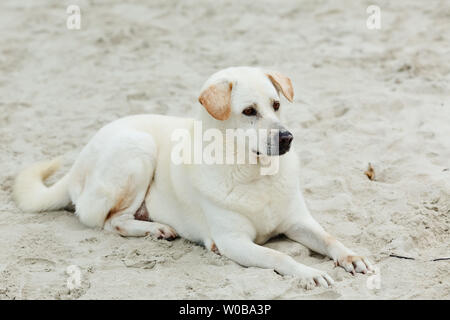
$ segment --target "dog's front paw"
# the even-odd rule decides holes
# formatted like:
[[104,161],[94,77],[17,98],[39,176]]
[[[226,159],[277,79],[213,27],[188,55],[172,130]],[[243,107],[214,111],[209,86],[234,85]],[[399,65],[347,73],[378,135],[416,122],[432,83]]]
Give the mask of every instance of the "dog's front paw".
[[307,272],[303,270],[301,276],[300,285],[306,289],[312,289],[317,286],[321,286],[327,288],[335,283],[334,282],[334,281],[326,272],[319,270],[311,268],[308,268]]
[[373,271],[373,267],[368,259],[364,257],[351,254],[346,254],[334,260],[336,266],[340,266],[342,267],[348,272],[352,273],[354,276],[356,272],[357,272],[365,274],[369,272]]

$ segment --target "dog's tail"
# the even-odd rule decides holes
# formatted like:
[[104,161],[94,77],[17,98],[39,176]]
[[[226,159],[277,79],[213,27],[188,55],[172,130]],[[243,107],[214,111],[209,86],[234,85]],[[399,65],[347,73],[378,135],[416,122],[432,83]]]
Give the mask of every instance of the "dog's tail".
[[57,158],[49,161],[45,161],[37,163],[25,169],[17,175],[13,189],[13,195],[16,203],[19,208],[24,211],[31,212],[47,211],[60,209],[66,206],[70,203],[70,198],[68,190],[68,185],[69,175],[67,174],[61,179],[50,187],[48,187],[44,184],[44,180],[54,173],[60,166],[61,159]]

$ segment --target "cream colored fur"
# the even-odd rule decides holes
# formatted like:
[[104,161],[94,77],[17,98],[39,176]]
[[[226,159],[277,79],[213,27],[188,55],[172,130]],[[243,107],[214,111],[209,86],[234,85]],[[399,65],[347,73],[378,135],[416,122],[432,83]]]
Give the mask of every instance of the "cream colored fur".
[[[14,195],[18,206],[25,211],[42,211],[62,208],[71,202],[76,206],[76,215],[88,227],[101,227],[125,236],[143,236],[149,234],[164,237],[180,236],[205,245],[208,249],[215,250],[244,266],[254,266],[273,269],[280,273],[297,276],[306,287],[331,285],[334,281],[326,273],[301,264],[286,254],[261,246],[274,235],[283,234],[330,258],[350,272],[367,272],[371,268],[368,260],[355,254],[327,233],[313,218],[306,207],[299,185],[298,159],[293,149],[282,155],[270,155],[272,136],[268,135],[267,142],[251,145],[251,155],[258,157],[257,164],[208,165],[204,164],[174,164],[171,160],[171,151],[175,143],[170,139],[175,130],[184,129],[192,133],[195,120],[157,115],[136,115],[117,120],[103,127],[83,149],[70,170],[63,178],[51,187],[46,187],[42,182],[57,169],[59,161],[44,162],[33,165],[18,175],[14,189]],[[286,106],[282,105],[279,111],[273,111],[273,101],[280,101],[281,92],[290,100],[294,99],[291,81],[281,74],[250,67],[237,67],[223,70],[213,75],[203,86],[200,101],[203,105],[199,115],[204,130],[212,128],[225,132],[226,128],[260,129],[283,129],[279,115]],[[280,158],[279,172],[272,175],[260,175],[260,165],[271,156]],[[144,201],[151,221],[134,220],[134,215]],[[257,108],[258,116],[253,118],[242,113],[250,104]]]

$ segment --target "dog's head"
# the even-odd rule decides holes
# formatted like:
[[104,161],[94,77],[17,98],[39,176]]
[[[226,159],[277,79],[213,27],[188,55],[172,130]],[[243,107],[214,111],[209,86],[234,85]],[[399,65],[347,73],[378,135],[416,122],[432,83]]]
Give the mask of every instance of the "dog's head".
[[247,140],[249,150],[258,155],[275,156],[284,154],[289,151],[293,137],[291,133],[283,127],[280,121],[281,102],[280,93],[292,103],[294,93],[290,79],[279,72],[272,72],[250,67],[234,67],[219,71],[210,77],[203,86],[200,96],[199,101],[210,115],[217,120],[221,121],[221,127],[232,129],[242,129],[247,132],[253,131],[258,133],[258,139]]

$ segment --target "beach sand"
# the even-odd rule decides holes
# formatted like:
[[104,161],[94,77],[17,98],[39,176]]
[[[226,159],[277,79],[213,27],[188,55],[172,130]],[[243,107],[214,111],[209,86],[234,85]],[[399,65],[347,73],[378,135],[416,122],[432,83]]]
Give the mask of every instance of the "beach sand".
[[[450,19],[450,3],[446,1],[166,1],[78,1],[27,1],[1,0],[0,12],[0,299],[211,299],[437,299],[450,299],[450,261],[432,259],[450,257]],[[219,69],[238,65],[262,66],[281,71],[293,80],[296,99],[292,104],[282,100],[282,117],[294,134],[294,145],[301,161],[300,179],[303,192],[312,213],[321,224],[351,249],[370,258],[378,270],[376,275],[350,275],[327,259],[285,238],[275,239],[266,245],[289,254],[300,262],[328,272],[337,281],[332,288],[303,289],[296,278],[257,268],[246,268],[180,238],[171,242],[149,238],[124,238],[99,230],[87,229],[71,212],[21,213],[15,205],[10,194],[15,175],[23,167],[40,160],[63,156],[66,165],[50,182],[61,177],[93,134],[106,123],[129,114],[151,113],[194,117],[201,106],[197,101],[199,89],[208,76]],[[66,29],[66,8],[71,3],[81,7],[81,30]],[[372,3],[381,7],[381,30],[368,30],[366,8]],[[81,284],[70,291],[72,264],[80,270]],[[370,162],[374,169],[375,181],[364,174]],[[411,257],[416,260],[396,258],[390,255]]]

